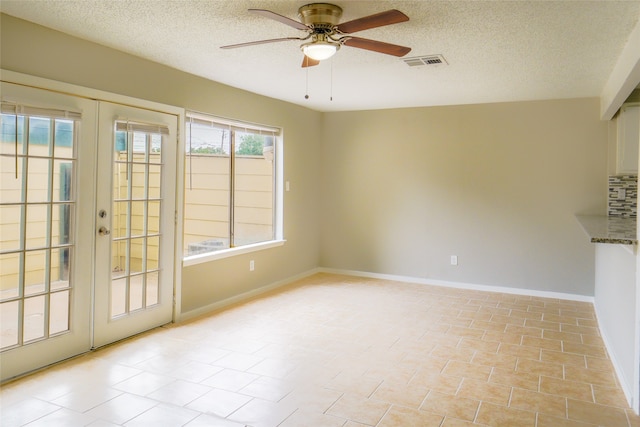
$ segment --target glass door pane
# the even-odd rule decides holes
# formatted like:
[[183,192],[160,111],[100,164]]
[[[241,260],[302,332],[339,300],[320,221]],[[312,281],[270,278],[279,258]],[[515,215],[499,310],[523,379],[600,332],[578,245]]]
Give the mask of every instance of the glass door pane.
[[162,201],[160,192],[163,162],[160,135],[148,132],[116,130],[113,146],[113,192],[111,232],[113,236],[111,267],[112,277],[110,297],[111,301],[111,311],[110,318],[125,315],[133,311],[147,308],[158,303],[155,293],[152,298],[147,298],[147,289],[154,289],[146,284],[158,275],[158,257],[149,260],[149,256],[158,252],[158,248],[149,248],[149,241],[159,242],[160,232],[159,227],[149,227],[148,224],[159,224]]
[[[15,114],[1,114],[0,119],[2,133],[0,158],[3,165],[0,189],[0,310],[3,318],[0,350],[6,350],[70,331],[70,306],[75,284],[69,277],[69,271],[74,268],[72,254],[76,244],[73,234],[76,197],[73,191],[73,183],[76,179],[77,159],[76,155],[78,123],[70,120]],[[7,146],[13,146],[13,153]]]

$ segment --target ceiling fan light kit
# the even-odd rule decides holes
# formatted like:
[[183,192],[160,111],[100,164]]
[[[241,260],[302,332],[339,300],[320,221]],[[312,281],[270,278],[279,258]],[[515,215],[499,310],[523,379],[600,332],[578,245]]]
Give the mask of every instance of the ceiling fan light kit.
[[331,57],[344,45],[399,57],[406,55],[411,48],[378,41],[351,36],[351,33],[407,21],[408,17],[400,11],[394,9],[339,24],[342,13],[342,9],[338,6],[327,3],[311,3],[298,8],[298,16],[301,22],[295,20],[268,10],[260,9],[249,9],[249,12],[266,17],[307,33],[305,37],[289,37],[236,44],[220,47],[226,49],[243,47],[261,44],[291,40],[310,41],[299,46],[305,55],[301,67],[308,67],[316,65],[321,61]]
[[301,48],[304,54],[310,58],[315,60],[320,61],[327,59],[334,55],[340,46],[339,44],[332,43],[326,42],[319,41],[303,44]]
[[306,56],[317,61],[321,61],[329,58],[335,54],[342,44],[329,38],[322,34],[313,35],[313,41],[301,45],[301,49]]

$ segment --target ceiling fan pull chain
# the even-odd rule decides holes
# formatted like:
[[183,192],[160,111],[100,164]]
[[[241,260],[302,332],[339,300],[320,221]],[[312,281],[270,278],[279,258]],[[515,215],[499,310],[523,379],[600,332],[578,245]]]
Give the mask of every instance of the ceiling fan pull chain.
[[309,69],[307,66],[306,71],[306,86],[305,95],[305,99],[309,99],[308,90],[308,79]]
[[330,63],[330,101],[334,100],[333,99],[332,95],[333,93],[333,58],[331,58]]

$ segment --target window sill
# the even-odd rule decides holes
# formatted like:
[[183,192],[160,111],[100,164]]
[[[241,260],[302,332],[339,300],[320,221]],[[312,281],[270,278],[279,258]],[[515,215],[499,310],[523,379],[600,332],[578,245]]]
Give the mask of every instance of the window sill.
[[273,241],[264,242],[228,249],[212,252],[191,256],[183,258],[183,265],[184,267],[235,256],[253,252],[272,248],[282,246],[287,240],[271,240]]

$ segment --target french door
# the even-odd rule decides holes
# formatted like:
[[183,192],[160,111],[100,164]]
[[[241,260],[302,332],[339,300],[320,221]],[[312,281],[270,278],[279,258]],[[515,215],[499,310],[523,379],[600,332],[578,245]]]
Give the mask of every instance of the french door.
[[0,88],[2,94],[0,132],[0,369],[2,381],[171,321],[172,317],[175,195],[176,116],[98,101],[2,82]]
[[1,88],[2,98],[0,153],[0,353],[2,379],[6,379],[88,350],[91,345],[91,310],[93,234],[78,231],[92,228],[93,206],[90,199],[93,195],[95,148],[89,141],[94,138],[96,122],[94,101],[2,82]]
[[98,161],[96,229],[96,262],[94,335],[93,346],[98,347],[169,322],[172,318],[173,302],[175,189],[177,137],[177,116],[110,103],[101,102],[99,106]]

